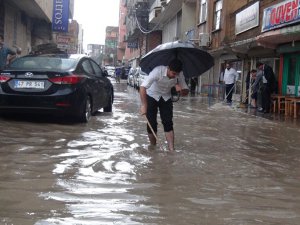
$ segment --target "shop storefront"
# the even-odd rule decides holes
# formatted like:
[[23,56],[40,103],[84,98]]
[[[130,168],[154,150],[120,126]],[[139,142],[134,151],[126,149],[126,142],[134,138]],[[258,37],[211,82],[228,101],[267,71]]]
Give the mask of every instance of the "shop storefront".
[[297,43],[293,42],[295,43],[283,45],[278,48],[278,50],[281,54],[282,62],[282,68],[281,87],[281,93],[284,95],[291,95],[300,96],[300,47],[300,43]]
[[300,86],[299,88],[300,75],[300,14],[297,13],[300,6],[299,1],[287,0],[264,9],[262,32],[264,32],[258,36],[257,40],[259,44],[267,48],[271,48],[276,49],[276,53],[280,56],[280,64],[278,77],[278,93],[285,95],[291,95],[300,96]]

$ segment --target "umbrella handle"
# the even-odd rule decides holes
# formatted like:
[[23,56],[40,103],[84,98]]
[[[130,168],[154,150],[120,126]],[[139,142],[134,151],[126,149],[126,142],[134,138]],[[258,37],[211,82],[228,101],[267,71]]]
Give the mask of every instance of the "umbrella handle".
[[[173,88],[172,86],[171,93],[171,98],[172,102],[177,102],[180,98],[180,91],[176,91],[175,85]],[[179,82],[177,77],[176,86]],[[176,94],[173,95],[173,93],[177,92],[176,93],[178,94],[174,95]]]
[[175,99],[175,95],[172,95],[171,98],[172,102],[176,102],[179,101],[180,97],[180,92],[177,92],[177,95]]

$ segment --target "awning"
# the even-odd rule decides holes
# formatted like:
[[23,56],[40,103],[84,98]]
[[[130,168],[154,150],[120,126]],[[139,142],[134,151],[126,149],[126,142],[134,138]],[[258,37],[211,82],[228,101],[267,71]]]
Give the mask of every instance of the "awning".
[[38,4],[33,0],[10,0],[9,3],[14,5],[22,11],[26,12],[26,13],[29,17],[34,18],[45,20],[48,22],[51,22],[50,18],[48,18],[48,17]]
[[296,25],[294,26],[285,27],[283,28],[274,30],[263,33],[256,38],[257,40],[258,45],[264,46],[264,47],[276,49],[278,45],[295,41],[300,41],[300,25]]

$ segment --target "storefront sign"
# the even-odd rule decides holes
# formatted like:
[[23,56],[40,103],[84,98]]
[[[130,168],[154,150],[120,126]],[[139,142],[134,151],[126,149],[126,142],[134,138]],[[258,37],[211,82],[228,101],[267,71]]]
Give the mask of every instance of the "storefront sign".
[[133,42],[128,41],[127,43],[127,47],[130,48],[138,48],[138,41],[131,41]]
[[242,11],[236,14],[236,18],[235,33],[237,34],[241,33],[258,26],[259,24],[259,2],[257,2]]
[[71,37],[69,36],[57,35],[56,40],[57,38],[57,44],[69,44],[71,41]]
[[264,10],[263,18],[262,31],[263,32],[281,27],[286,26],[293,23],[300,22],[300,0],[287,0],[272,6],[265,9]]
[[52,27],[52,31],[57,32],[68,32],[69,13],[69,0],[53,0],[53,8]]

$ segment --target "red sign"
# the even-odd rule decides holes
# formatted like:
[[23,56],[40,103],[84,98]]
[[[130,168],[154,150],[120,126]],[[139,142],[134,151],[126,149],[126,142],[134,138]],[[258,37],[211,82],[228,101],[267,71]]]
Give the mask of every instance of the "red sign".
[[300,0],[287,0],[280,3],[264,9],[262,32],[270,30],[290,24],[295,23],[300,21]]
[[71,37],[67,36],[60,36],[58,35],[56,39],[57,39],[57,43],[60,44],[69,44],[69,43],[71,39]]

